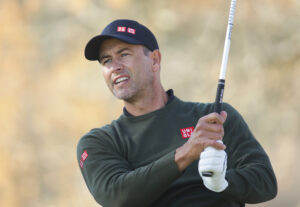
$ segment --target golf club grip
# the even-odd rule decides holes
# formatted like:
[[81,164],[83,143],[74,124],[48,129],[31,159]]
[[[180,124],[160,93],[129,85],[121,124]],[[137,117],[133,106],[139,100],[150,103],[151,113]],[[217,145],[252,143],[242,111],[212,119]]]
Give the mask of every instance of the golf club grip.
[[218,84],[216,96],[215,101],[214,108],[214,112],[216,112],[220,114],[220,113],[222,110],[223,97],[225,84],[225,80],[223,79],[219,79]]
[[[220,114],[220,113],[222,109],[223,97],[225,85],[225,80],[223,79],[219,79],[217,90],[217,91],[214,107],[214,112],[216,112]],[[207,171],[203,172],[202,171],[202,176],[207,177],[211,177],[213,176],[213,172]]]

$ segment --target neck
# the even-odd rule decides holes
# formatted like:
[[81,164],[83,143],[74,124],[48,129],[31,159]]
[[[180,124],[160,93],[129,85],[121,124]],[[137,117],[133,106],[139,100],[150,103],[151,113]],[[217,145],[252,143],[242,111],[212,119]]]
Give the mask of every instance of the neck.
[[165,91],[161,86],[160,88],[156,90],[150,91],[143,96],[144,97],[133,102],[129,102],[124,100],[124,104],[127,111],[134,116],[138,116],[146,114],[152,112],[161,108],[165,106],[168,100],[168,97]]

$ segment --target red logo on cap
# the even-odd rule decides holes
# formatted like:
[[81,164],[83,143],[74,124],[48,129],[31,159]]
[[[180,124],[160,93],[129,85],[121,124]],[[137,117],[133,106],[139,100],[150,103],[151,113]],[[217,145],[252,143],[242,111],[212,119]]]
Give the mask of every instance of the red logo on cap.
[[135,34],[136,32],[136,30],[132,28],[120,26],[117,27],[117,32],[126,32],[131,34]]
[[126,27],[124,27],[118,26],[117,29],[118,32],[126,32]]
[[128,33],[135,34],[136,30],[132,28],[128,28],[127,31]]
[[180,128],[181,134],[183,139],[190,138],[191,135],[194,130],[194,127],[189,127],[181,129]]

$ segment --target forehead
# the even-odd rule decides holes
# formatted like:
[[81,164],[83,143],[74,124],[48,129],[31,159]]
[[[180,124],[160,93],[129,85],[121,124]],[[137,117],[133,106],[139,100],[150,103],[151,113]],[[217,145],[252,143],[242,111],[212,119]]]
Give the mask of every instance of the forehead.
[[132,49],[140,46],[142,45],[139,45],[129,44],[123,41],[114,38],[111,38],[104,40],[101,44],[99,48],[99,56],[100,56],[107,53],[111,51],[117,50],[121,48],[127,48]]

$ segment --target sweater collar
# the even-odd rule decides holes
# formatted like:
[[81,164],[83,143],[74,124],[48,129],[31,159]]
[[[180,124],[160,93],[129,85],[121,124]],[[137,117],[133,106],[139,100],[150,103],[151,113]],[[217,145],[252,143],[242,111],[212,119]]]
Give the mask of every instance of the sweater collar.
[[[168,100],[166,104],[167,105],[173,101],[175,96],[174,97],[174,93],[173,89],[168,89],[170,90],[166,91],[168,98]],[[128,112],[124,106],[123,109],[123,114],[130,117],[133,117],[133,115]]]

